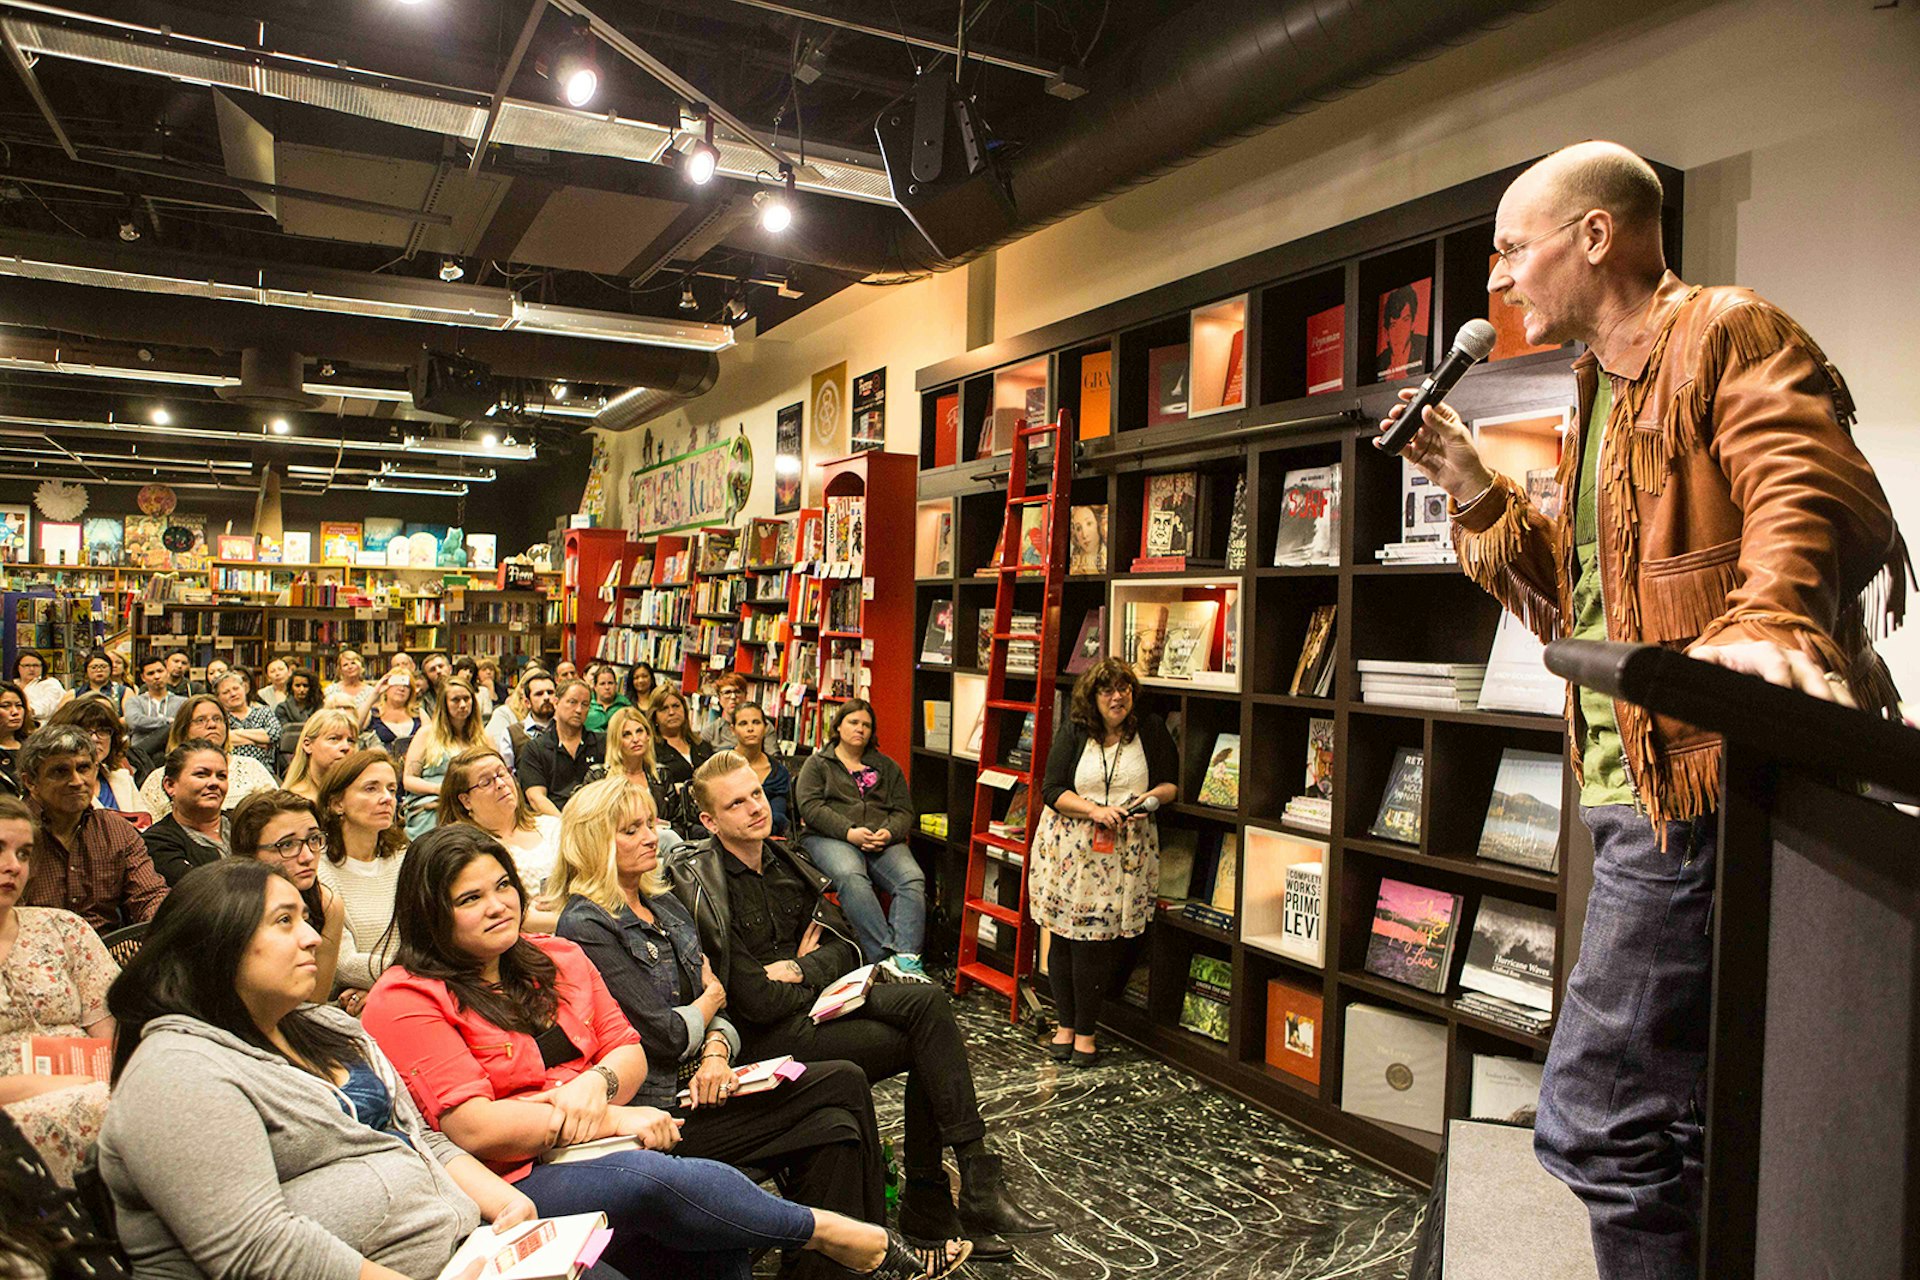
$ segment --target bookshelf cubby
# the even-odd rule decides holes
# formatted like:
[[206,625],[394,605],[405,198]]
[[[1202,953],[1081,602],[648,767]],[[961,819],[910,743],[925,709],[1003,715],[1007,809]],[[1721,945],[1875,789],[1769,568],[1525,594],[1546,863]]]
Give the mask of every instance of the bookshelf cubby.
[[[1140,550],[1141,506],[1149,475],[1196,471],[1206,506],[1196,555],[1224,559],[1235,483],[1246,478],[1249,540],[1245,570],[1204,569],[1153,577],[1231,583],[1240,593],[1237,684],[1217,691],[1187,682],[1148,684],[1142,707],[1170,717],[1180,747],[1182,796],[1157,816],[1162,830],[1238,838],[1237,907],[1231,931],[1163,910],[1134,948],[1140,966],[1126,998],[1109,1002],[1106,1023],[1113,1032],[1418,1181],[1432,1177],[1439,1135],[1376,1122],[1344,1110],[1342,1069],[1346,1010],[1367,1004],[1420,1017],[1444,1029],[1446,1117],[1466,1115],[1474,1053],[1541,1061],[1549,1039],[1505,1028],[1455,1006],[1476,907],[1489,895],[1551,910],[1556,926],[1555,1000],[1576,958],[1593,851],[1563,770],[1558,869],[1548,873],[1477,858],[1478,837],[1504,750],[1562,753],[1563,729],[1558,717],[1387,706],[1362,701],[1357,660],[1486,663],[1500,608],[1449,564],[1381,564],[1374,553],[1401,537],[1401,462],[1372,448],[1374,424],[1416,374],[1382,381],[1377,369],[1379,296],[1395,286],[1430,278],[1427,369],[1467,319],[1486,316],[1492,212],[1519,165],[992,344],[918,372],[924,422],[939,396],[957,396],[977,433],[1001,371],[1050,360],[1053,407],[1080,408],[1080,366],[1090,353],[1110,355],[1111,434],[1081,441],[1072,501],[1108,505],[1107,572],[1070,579],[1062,603],[1063,666],[1089,609],[1108,608],[1107,652],[1115,651],[1115,608],[1148,577],[1127,572]],[[1004,479],[967,453],[962,465],[935,467],[923,441],[920,500],[951,500],[955,510],[955,571],[916,583],[916,603],[955,599],[955,669],[916,669],[913,696],[953,701],[953,750],[913,749],[917,801],[947,805],[952,831],[962,831],[977,764],[960,753],[969,722],[961,704],[975,665],[972,613],[992,600],[981,569],[1000,530]],[[1382,876],[1461,893],[1460,936],[1444,992],[1434,996],[1365,972],[1368,936]],[[1243,298],[1246,406],[1150,425],[1151,352],[1195,342],[1196,311]],[[1572,405],[1571,349],[1551,349],[1484,364],[1470,371],[1448,399],[1470,421]],[[1319,966],[1282,954],[1272,941],[1284,870],[1263,861],[1261,832],[1324,845],[1325,962]],[[1341,485],[1336,563],[1272,567],[1287,472],[1332,466]],[[1277,979],[1319,1000],[1317,1084],[1268,1062],[1269,985]],[[1418,842],[1384,841],[1370,832],[1398,749],[1421,749],[1427,770]],[[1194,955],[1229,963],[1233,995],[1225,1045],[1179,1025]],[[1286,803],[1304,791],[1309,723],[1318,716],[1333,723],[1330,832],[1312,832],[1286,821]],[[931,944],[936,951],[954,943],[964,844],[919,832],[915,849],[936,866]],[[1336,608],[1328,695],[1290,693],[1296,662],[1315,608]],[[1240,733],[1243,765],[1237,806],[1195,803],[1206,756],[1218,732]],[[1340,306],[1339,387],[1309,394],[1308,321]],[[1663,169],[1669,253],[1678,253],[1682,175]]]

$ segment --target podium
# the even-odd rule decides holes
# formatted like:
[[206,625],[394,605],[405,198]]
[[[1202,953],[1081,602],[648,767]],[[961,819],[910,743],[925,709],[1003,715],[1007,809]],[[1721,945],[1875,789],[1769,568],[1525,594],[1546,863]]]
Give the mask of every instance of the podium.
[[1920,731],[1651,646],[1562,641],[1547,646],[1547,667],[1568,680],[1721,734],[1725,742],[1707,1090],[1701,1275],[1714,1279],[1843,1276],[1851,1280],[1894,1280],[1920,1271],[1920,900]]

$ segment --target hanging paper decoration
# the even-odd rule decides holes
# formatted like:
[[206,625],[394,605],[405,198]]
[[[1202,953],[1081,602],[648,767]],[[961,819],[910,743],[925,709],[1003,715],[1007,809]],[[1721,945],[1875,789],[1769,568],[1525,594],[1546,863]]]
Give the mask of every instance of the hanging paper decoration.
[[77,520],[88,506],[89,496],[85,487],[77,483],[55,480],[42,481],[36,490],[35,503],[43,515],[55,522],[71,522]]
[[170,525],[163,531],[162,544],[169,552],[179,553],[192,550],[195,540],[194,533],[191,529],[177,525]]
[[172,513],[177,505],[177,498],[174,492],[169,486],[162,484],[150,484],[142,487],[137,494],[137,504],[143,513],[152,516],[160,516]]

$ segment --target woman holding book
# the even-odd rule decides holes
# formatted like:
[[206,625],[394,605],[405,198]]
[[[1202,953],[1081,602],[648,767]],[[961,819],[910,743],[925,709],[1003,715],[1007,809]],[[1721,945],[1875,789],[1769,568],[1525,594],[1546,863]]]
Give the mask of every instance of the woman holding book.
[[337,975],[341,1007],[356,1015],[362,1010],[367,992],[392,956],[393,939],[387,936],[394,917],[395,892],[406,847],[404,832],[397,822],[398,777],[392,761],[384,752],[369,749],[352,752],[325,774],[317,802],[328,847],[317,869],[319,881],[344,902],[345,918]]
[[[916,820],[905,777],[898,765],[878,749],[874,710],[866,700],[855,698],[839,705],[830,725],[831,748],[814,751],[804,763],[793,789],[794,805],[806,833],[800,842],[810,860],[832,880],[868,963],[884,962],[899,975],[926,980],[920,958],[925,936],[927,880],[905,841]],[[882,910],[875,889],[876,883],[891,895],[890,909]]]
[[763,793],[771,810],[773,836],[785,838],[790,832],[789,813],[793,776],[783,761],[765,750],[765,741],[769,727],[764,711],[753,702],[744,702],[734,709],[731,722],[736,742],[735,751],[745,759],[761,782]]
[[493,750],[486,736],[473,691],[464,679],[450,677],[442,688],[432,720],[415,737],[405,753],[406,829],[409,838],[416,837],[435,827],[442,782],[454,757],[473,750]]
[[1098,1060],[1094,1033],[1127,940],[1143,934],[1155,911],[1159,874],[1158,839],[1154,818],[1134,807],[1149,797],[1162,806],[1178,798],[1178,755],[1163,719],[1137,709],[1140,684],[1131,667],[1107,657],[1079,676],[1071,696],[1068,724],[1052,739],[1041,792],[1046,805],[1035,830],[1027,872],[1029,904],[1034,920],[1053,934],[1049,963],[1058,1026],[1049,1050],[1055,1060],[1089,1068]]
[[631,1103],[670,1110],[684,1122],[677,1154],[778,1171],[787,1198],[815,1208],[829,1208],[872,1223],[885,1221],[883,1153],[865,1073],[849,1061],[808,1062],[804,1075],[756,1096],[733,1097],[741,1036],[723,1014],[727,996],[701,949],[697,927],[659,869],[659,844],[650,792],[617,776],[591,783],[576,794],[563,815],[561,858],[545,902],[560,909],[559,936],[579,945],[636,1031],[646,1055],[647,1073]]
[[[168,735],[164,757],[185,742],[194,739],[204,739],[217,745],[228,754],[228,790],[223,806],[230,810],[256,791],[272,789],[277,785],[271,772],[257,761],[233,753],[229,732],[230,719],[226,709],[212,695],[200,694],[186,698],[176,713]],[[155,768],[141,784],[140,798],[146,808],[156,819],[166,817],[172,804],[164,791],[163,768]]]
[[[680,1142],[681,1122],[656,1107],[630,1105],[648,1075],[639,1037],[580,948],[566,939],[520,932],[524,895],[510,855],[486,833],[466,824],[449,824],[415,841],[401,870],[397,963],[381,978],[367,1004],[364,1024],[393,1060],[429,1123],[515,1185],[546,1216],[603,1210],[616,1231],[605,1258],[624,1273],[748,1277],[752,1248],[781,1247],[817,1251],[848,1269],[923,1276],[946,1274],[966,1258],[965,1241],[920,1258],[884,1229],[770,1196],[723,1163],[667,1156]],[[632,1140],[587,1159],[542,1162],[554,1148],[610,1138]]]
[[191,872],[157,913],[148,940],[106,997],[121,1030],[114,1052],[113,1096],[98,1149],[101,1174],[115,1200],[117,1233],[138,1275],[199,1275],[267,1280],[303,1274],[385,1280],[436,1275],[483,1218],[502,1228],[534,1220],[530,1199],[424,1123],[389,1059],[354,1019],[319,1002],[318,953],[322,942],[292,881],[257,861],[230,859]]
[[258,861],[290,879],[302,897],[308,922],[320,933],[315,990],[323,995],[331,991],[346,921],[342,899],[319,881],[318,866],[326,850],[326,837],[316,803],[302,794],[283,789],[257,793],[238,807],[232,815],[229,843],[231,857]]
[[99,1133],[107,1102],[107,1086],[84,1074],[23,1074],[22,1046],[33,1037],[113,1038],[114,1020],[106,1011],[107,988],[119,971],[93,928],[78,916],[62,909],[17,906],[26,882],[36,840],[36,821],[24,801],[0,794],[0,991],[7,994],[0,1002],[0,1107],[28,1138],[63,1185],[71,1185],[74,1168]]
[[342,708],[324,708],[303,722],[283,782],[283,787],[317,803],[322,780],[329,769],[356,749],[357,731],[353,712]]

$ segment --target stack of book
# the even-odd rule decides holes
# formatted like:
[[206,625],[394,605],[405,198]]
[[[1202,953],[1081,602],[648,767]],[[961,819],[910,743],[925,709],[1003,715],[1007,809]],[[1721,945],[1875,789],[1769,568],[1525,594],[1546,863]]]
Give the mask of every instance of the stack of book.
[[1002,818],[988,821],[989,834],[1002,839],[1019,840],[1025,836],[1028,823],[1028,788],[1023,784],[1016,787],[1009,802],[1008,809]]
[[1456,1010],[1531,1035],[1544,1035],[1552,1022],[1552,1016],[1521,1004],[1481,992],[1466,991],[1454,1000]]
[[1467,711],[1476,709],[1487,668],[1485,663],[1411,662],[1362,659],[1357,664],[1360,673],[1362,701],[1435,710]]
[[924,833],[942,838],[948,837],[949,831],[949,817],[943,813],[921,813],[918,817],[919,829]]
[[1552,912],[1540,907],[1486,895],[1479,904],[1460,981],[1463,992],[1454,1000],[1457,1009],[1507,1027],[1536,1035],[1543,1034],[1552,1022],[1556,934]]
[[1291,799],[1287,804],[1283,813],[1283,821],[1298,828],[1324,833],[1330,832],[1331,822],[1331,799],[1303,795]]
[[[1016,674],[1036,674],[1038,669],[1038,644],[1037,640],[1007,640],[1007,654],[1006,671]],[[1011,615],[1009,626],[1009,635],[1037,635],[1041,626],[1040,616],[1032,613],[1016,612]]]
[[1324,833],[1330,831],[1332,775],[1334,744],[1333,719],[1326,717],[1313,717],[1308,720],[1308,737],[1304,792],[1288,801],[1282,821],[1300,828]]
[[1403,458],[1402,463],[1402,540],[1387,544],[1375,553],[1376,560],[1390,564],[1457,564],[1457,556],[1452,545],[1446,494]]
[[1375,552],[1376,561],[1388,564],[1457,564],[1459,559],[1451,543],[1435,542],[1395,542],[1387,544]]

